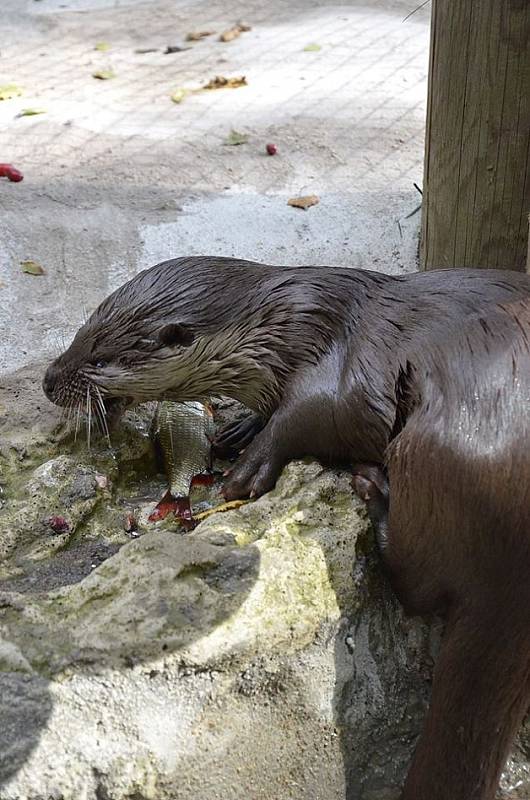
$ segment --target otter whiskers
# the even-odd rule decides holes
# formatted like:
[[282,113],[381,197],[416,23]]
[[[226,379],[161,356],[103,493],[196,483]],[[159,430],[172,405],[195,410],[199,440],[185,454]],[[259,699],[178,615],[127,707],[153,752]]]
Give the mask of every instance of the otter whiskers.
[[[99,387],[91,381],[87,380],[85,390],[76,387],[76,392],[71,392],[63,406],[61,417],[61,424],[67,427],[73,426],[75,443],[77,441],[83,422],[86,430],[88,450],[91,450],[93,428],[97,429],[105,439],[110,449],[111,445],[110,432],[103,395]],[[57,399],[62,400],[62,396]]]
[[98,421],[101,426],[101,430],[107,441],[109,448],[111,447],[110,433],[108,427],[106,410],[100,388],[94,384],[94,388],[96,393],[96,397],[97,401],[96,406],[97,417]]

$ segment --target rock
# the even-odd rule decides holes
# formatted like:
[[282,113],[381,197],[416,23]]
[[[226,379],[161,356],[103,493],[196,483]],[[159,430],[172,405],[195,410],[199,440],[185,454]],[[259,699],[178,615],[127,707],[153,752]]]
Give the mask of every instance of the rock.
[[[4,614],[12,639],[34,664],[45,665],[53,672],[84,658],[113,664],[127,658],[146,660],[163,651],[178,651],[181,663],[204,668],[222,663],[224,659],[250,658],[270,651],[298,649],[313,640],[323,621],[332,622],[340,618],[340,605],[353,597],[350,571],[355,555],[356,536],[367,524],[351,515],[355,503],[346,477],[339,478],[315,465],[290,467],[276,490],[258,502],[224,514],[211,516],[189,536],[152,532],[128,543],[81,581],[26,601],[24,616]],[[36,628],[45,635],[36,637]]]
[[[0,512],[0,542],[5,554],[0,575],[0,797],[4,800],[175,800],[291,800],[390,800],[396,798],[426,707],[441,627],[405,619],[382,576],[363,508],[352,494],[347,474],[323,469],[315,462],[289,464],[274,492],[237,510],[210,516],[190,534],[139,522],[138,537],[132,540],[124,529],[123,517],[159,491],[144,423],[130,416],[121,443],[110,454],[61,442],[33,427],[8,436],[8,447],[0,458],[10,503]],[[505,787],[528,781],[528,730],[521,738],[506,775]],[[38,522],[51,513],[62,514],[72,527],[68,534],[49,534]],[[9,418],[16,428],[17,412],[13,404]],[[100,475],[109,476],[109,483],[101,486]]]
[[[98,501],[95,468],[79,463],[70,456],[62,455],[46,461],[30,472],[29,464],[25,470],[18,470],[17,495],[2,513],[3,533],[0,542],[0,551],[5,559],[16,548],[23,551],[26,558],[38,561],[63,546],[73,535],[77,528],[94,509]],[[53,526],[49,520],[63,518],[67,524],[63,526]]]

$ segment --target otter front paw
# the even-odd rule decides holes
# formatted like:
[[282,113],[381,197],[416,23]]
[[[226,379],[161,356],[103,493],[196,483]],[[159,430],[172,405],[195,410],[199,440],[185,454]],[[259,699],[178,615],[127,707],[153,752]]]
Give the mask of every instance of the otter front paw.
[[281,465],[276,464],[272,458],[253,452],[251,447],[243,456],[239,458],[234,467],[229,473],[221,491],[227,501],[252,497],[258,497],[273,489],[281,472]]
[[256,414],[252,414],[242,419],[237,420],[223,427],[215,436],[212,442],[214,452],[217,457],[226,457],[232,455],[236,455],[241,450],[245,448],[252,442],[254,438],[263,428],[265,423],[262,417]]

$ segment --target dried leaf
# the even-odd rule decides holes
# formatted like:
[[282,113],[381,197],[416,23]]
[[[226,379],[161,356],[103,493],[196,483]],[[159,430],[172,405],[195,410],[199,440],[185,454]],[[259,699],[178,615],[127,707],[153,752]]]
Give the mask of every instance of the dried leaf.
[[102,41],[95,44],[94,49],[97,51],[108,51],[110,48],[110,44],[107,42]]
[[245,76],[227,78],[223,76],[217,76],[212,79],[203,87],[205,90],[209,90],[225,88],[238,88],[247,85],[247,81]]
[[321,50],[322,49],[320,45],[316,43],[311,43],[307,45],[303,48],[304,53],[305,52],[316,52]]
[[204,38],[212,35],[216,32],[212,31],[197,31],[188,33],[186,37],[186,41],[199,41]]
[[226,140],[222,143],[225,145],[230,145],[234,146],[244,144],[248,141],[250,135],[239,132],[234,129],[232,129]]
[[127,533],[132,533],[136,530],[137,524],[135,517],[132,513],[128,513],[125,517],[123,521],[123,525],[124,529]]
[[29,274],[38,276],[46,274],[44,268],[38,263],[32,260],[24,260],[20,262],[22,272]]
[[171,99],[174,103],[179,104],[183,101],[189,92],[189,90],[182,88],[178,88],[170,95]]
[[0,101],[5,100],[11,99],[18,96],[22,95],[23,92],[21,88],[15,84],[9,84],[0,86]]
[[93,77],[100,80],[107,80],[111,79],[115,77],[115,73],[111,69],[107,70],[98,70],[93,73],[92,76]]
[[188,47],[176,46],[172,46],[168,45],[165,50],[163,54],[172,54],[189,50],[192,48]]
[[217,513],[223,513],[228,511],[237,509],[250,502],[249,500],[236,500],[223,503],[214,508],[208,509],[195,515],[194,520],[201,521]]
[[225,42],[229,42],[240,36],[242,32],[247,32],[251,30],[251,26],[246,25],[241,23],[237,23],[234,27],[223,32],[219,37],[219,41]]
[[19,117],[30,116],[38,115],[46,113],[46,109],[38,108],[24,108],[15,116]]
[[219,41],[225,42],[229,42],[237,38],[241,35],[241,31],[237,26],[224,32],[219,36]]
[[108,489],[109,485],[109,480],[107,476],[102,474],[96,474],[95,479],[96,484],[98,488],[104,490]]
[[315,195],[307,195],[309,196],[304,196],[292,198],[288,200],[288,205],[298,208],[304,209],[304,210],[310,207],[319,203],[319,197]]

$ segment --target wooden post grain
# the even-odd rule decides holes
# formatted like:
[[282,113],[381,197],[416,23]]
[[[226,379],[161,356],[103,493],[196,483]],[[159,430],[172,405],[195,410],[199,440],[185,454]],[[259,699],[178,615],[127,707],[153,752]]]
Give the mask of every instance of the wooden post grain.
[[529,275],[530,273],[530,215],[529,213],[528,220],[528,251],[527,258],[526,271]]
[[422,261],[425,269],[465,266],[525,270],[528,244],[528,214],[530,210],[530,0],[432,0],[432,15],[422,225]]

